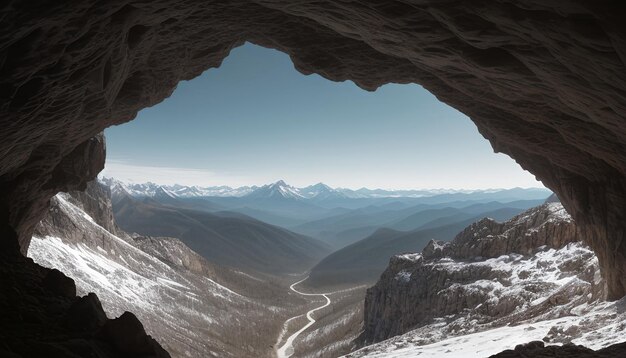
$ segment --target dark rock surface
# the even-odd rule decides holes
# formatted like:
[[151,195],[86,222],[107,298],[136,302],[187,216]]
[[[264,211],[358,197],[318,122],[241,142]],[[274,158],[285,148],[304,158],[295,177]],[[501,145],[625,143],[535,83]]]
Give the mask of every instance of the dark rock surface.
[[352,80],[367,90],[391,82],[421,84],[445,102],[469,115],[496,151],[506,153],[557,193],[600,259],[609,287],[609,298],[617,299],[626,293],[626,125],[626,30],[623,25],[624,3],[620,1],[540,1],[536,0],[472,1],[446,0],[337,2],[333,1],[301,2],[268,0],[219,2],[194,0],[120,1],[67,3],[13,0],[0,6],[0,116],[3,129],[0,135],[0,217],[3,225],[10,225],[18,234],[23,252],[27,248],[32,229],[44,213],[46,201],[59,189],[70,189],[72,183],[85,183],[89,172],[101,168],[100,151],[93,151],[89,139],[108,126],[131,120],[140,109],[153,105],[169,96],[179,81],[195,77],[208,68],[218,66],[231,49],[246,41],[288,52],[299,72],[320,74],[332,80]]
[[45,276],[42,281],[42,287],[46,290],[55,295],[56,295],[68,298],[74,298],[76,295],[76,288],[74,280],[64,275],[63,273],[56,269],[50,269]]
[[580,346],[571,344],[567,344],[561,347],[555,346],[550,346],[544,347],[543,342],[532,342],[529,344],[521,345],[512,350],[507,350],[497,354],[490,356],[490,358],[612,358],[623,357],[626,353],[626,343],[619,344],[596,351]]
[[119,317],[108,321],[103,325],[98,333],[99,337],[112,344],[115,348],[126,356],[131,357],[153,356],[162,357],[169,357],[169,354],[151,337],[147,335],[142,324],[135,315],[129,312],[125,312]]

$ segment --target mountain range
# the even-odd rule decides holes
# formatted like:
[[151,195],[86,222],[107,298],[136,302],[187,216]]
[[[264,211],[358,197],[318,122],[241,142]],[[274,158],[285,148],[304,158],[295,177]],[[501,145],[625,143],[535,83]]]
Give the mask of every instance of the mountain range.
[[463,197],[469,195],[488,197],[500,197],[508,195],[515,197],[522,190],[527,196],[531,193],[535,196],[544,198],[549,191],[542,188],[484,189],[473,190],[441,189],[390,190],[361,188],[356,190],[344,188],[333,188],[323,183],[319,183],[305,187],[299,188],[288,184],[283,180],[261,186],[244,186],[235,188],[228,186],[212,186],[208,187],[194,186],[186,186],[178,184],[170,185],[161,185],[149,182],[140,184],[123,182],[112,178],[102,178],[102,181],[111,187],[119,186],[133,196],[151,197],[157,194],[161,189],[171,195],[179,198],[224,197],[271,198],[283,198],[301,200],[323,201],[333,199],[369,199],[392,198],[421,198],[448,195]]
[[[520,201],[535,200],[520,208],[526,209],[541,202],[552,193],[546,189],[538,188],[519,188],[495,190],[404,190],[389,191],[378,189],[364,189],[355,190],[336,188],[320,183],[302,188],[294,187],[281,180],[273,183],[257,187],[243,187],[234,189],[229,187],[215,187],[203,188],[178,185],[130,184],[111,178],[106,178],[102,181],[110,187],[113,197],[117,195],[127,196],[142,200],[148,198],[163,204],[210,212],[228,211],[237,212],[264,222],[323,240],[336,247],[344,246],[371,233],[360,224],[343,228],[350,231],[345,239],[336,240],[336,236],[344,230],[327,230],[314,222],[340,216],[363,216],[363,221],[376,228],[389,222],[402,220],[409,216],[425,209],[438,209],[446,207],[462,208],[472,205],[492,202],[505,203]],[[405,226],[398,229],[405,230],[417,228]],[[318,227],[311,231],[311,226]]]

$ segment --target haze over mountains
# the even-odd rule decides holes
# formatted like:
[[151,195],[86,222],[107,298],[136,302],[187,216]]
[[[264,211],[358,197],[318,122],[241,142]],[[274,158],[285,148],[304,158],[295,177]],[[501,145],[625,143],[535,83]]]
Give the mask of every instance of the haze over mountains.
[[375,282],[387,266],[391,256],[402,253],[420,251],[432,240],[451,241],[464,227],[486,216],[499,221],[504,221],[524,211],[524,209],[507,208],[489,212],[485,212],[473,217],[458,216],[444,217],[440,220],[434,220],[417,229],[409,231],[401,231],[384,227],[378,229],[370,235],[329,255],[312,268],[308,283],[313,286],[342,285],[358,283],[363,284],[371,284]]
[[113,195],[113,210],[119,226],[126,231],[139,233],[144,235],[176,237],[205,258],[218,264],[268,273],[301,272],[307,269],[330,251],[328,246],[319,241],[255,219],[240,213],[223,211],[212,213],[191,208],[183,204],[178,205],[172,197],[164,196],[157,190],[153,198],[137,198],[118,192]]
[[[523,210],[538,205],[550,195],[550,190],[539,188],[522,189],[458,190],[437,189],[433,190],[413,190],[351,189],[333,188],[321,183],[298,189],[282,181],[256,187],[233,188],[224,186],[216,187],[192,187],[179,185],[129,184],[110,178],[102,179],[111,189],[114,203],[121,197],[132,197],[147,204],[146,199],[152,200],[152,206],[156,203],[180,209],[204,211],[220,216],[229,215],[233,212],[310,237],[320,240],[336,249],[349,245],[370,235],[379,228],[388,228],[401,231],[413,231],[425,225],[433,227],[467,220],[497,210],[508,211],[510,215],[501,217],[505,219]],[[124,218],[119,218],[120,222],[124,223]],[[161,235],[174,233],[168,232]]]
[[451,190],[397,190],[332,188],[322,183],[298,188],[281,181],[257,187],[193,187],[178,185],[164,186],[151,183],[129,184],[109,178],[102,181],[111,188],[114,213],[121,228],[144,235],[176,237],[207,259],[218,264],[267,273],[302,272],[313,266],[308,284],[312,286],[339,285],[354,283],[373,283],[384,270],[390,257],[396,254],[419,251],[432,239],[448,241],[469,224],[487,216],[503,222],[527,209],[541,204],[551,193],[547,189]]
[[[172,195],[180,198],[203,197],[277,197],[301,199],[325,200],[331,198],[369,199],[376,198],[410,198],[433,197],[442,195],[458,195],[460,200],[463,196],[472,195],[476,198],[507,198],[519,197],[523,192],[525,198],[536,197],[543,197],[548,190],[543,188],[482,189],[430,189],[396,190],[375,189],[361,188],[356,190],[344,188],[333,188],[323,183],[319,183],[305,187],[299,188],[289,185],[283,180],[261,186],[246,186],[233,188],[229,186],[188,186],[176,184],[172,185],[160,185],[152,182],[142,183],[129,183],[112,178],[105,177],[101,180],[111,187],[118,186],[129,192],[132,196],[154,196],[157,191],[161,189]],[[439,201],[447,199],[443,196]]]

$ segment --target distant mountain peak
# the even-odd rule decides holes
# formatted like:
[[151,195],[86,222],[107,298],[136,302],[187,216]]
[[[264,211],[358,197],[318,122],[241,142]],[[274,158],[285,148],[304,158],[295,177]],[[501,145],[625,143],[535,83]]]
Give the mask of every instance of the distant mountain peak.
[[269,198],[280,199],[304,199],[304,197],[300,194],[299,189],[289,185],[283,180],[276,181],[277,182],[260,187],[247,194],[246,197],[251,198],[264,198],[271,199]]
[[306,188],[315,189],[326,190],[330,191],[334,191],[336,189],[333,189],[329,186],[321,182],[318,183],[313,185],[312,185]]
[[165,188],[165,187],[160,186],[155,189],[154,197],[158,197],[163,198],[174,199],[178,196],[171,191]]
[[300,189],[302,195],[309,199],[315,199],[320,200],[334,198],[347,198],[348,196],[343,192],[339,190],[331,188],[331,187],[321,182],[316,184]]
[[274,186],[289,186],[285,181],[281,179],[281,180],[276,181],[276,182],[270,185]]

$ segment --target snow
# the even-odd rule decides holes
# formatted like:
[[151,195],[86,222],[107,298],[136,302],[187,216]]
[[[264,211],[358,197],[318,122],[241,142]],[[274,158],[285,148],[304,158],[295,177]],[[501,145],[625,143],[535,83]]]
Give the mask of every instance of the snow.
[[512,327],[508,326],[476,333],[445,339],[435,343],[421,346],[416,346],[400,339],[389,342],[379,350],[371,354],[367,354],[371,347],[366,347],[346,357],[393,358],[415,357],[428,358],[484,358],[507,349],[512,349],[520,343],[541,340],[548,332],[553,325],[560,323],[567,322],[567,319],[557,319],[530,324],[523,324]]
[[125,193],[134,197],[154,197],[161,189],[167,196],[182,198],[205,197],[226,197],[230,196],[235,197],[239,197],[248,194],[257,188],[255,187],[245,186],[237,188],[233,188],[228,186],[217,186],[209,187],[174,185],[159,185],[151,182],[138,184],[125,182],[112,178],[102,178],[101,181],[106,185],[110,187],[112,192]]
[[570,221],[572,220],[571,216],[570,216],[562,205],[563,204],[556,202],[552,202],[554,203],[550,203],[546,204],[549,209],[551,213],[551,217],[561,221]]
[[408,253],[404,254],[396,255],[398,258],[409,261],[414,261],[412,262],[418,261],[422,257],[421,253]]
[[[75,280],[79,296],[96,291],[106,311],[111,315],[118,315],[127,310],[144,315],[153,312],[160,312],[160,315],[169,316],[175,321],[191,316],[198,318],[206,324],[215,323],[215,319],[202,312],[197,312],[185,306],[185,302],[192,304],[191,297],[209,295],[222,302],[247,302],[248,299],[206,277],[199,277],[179,271],[141,250],[125,240],[110,233],[98,224],[78,206],[73,204],[68,194],[61,193],[56,195],[58,207],[72,222],[79,232],[90,237],[101,237],[106,246],[91,244],[87,241],[72,242],[56,236],[33,237],[27,255],[43,266],[57,268]],[[200,307],[207,306],[205,302],[196,306]],[[181,305],[177,300],[183,298]],[[174,313],[186,311],[182,314]]]
[[433,357],[450,358],[483,358],[507,349],[513,349],[516,345],[541,340],[552,330],[567,331],[570,327],[586,330],[581,337],[571,340],[575,344],[582,345],[595,350],[603,348],[623,341],[626,328],[623,322],[626,317],[626,297],[616,302],[597,302],[592,305],[581,306],[578,310],[572,310],[571,315],[555,319],[533,322],[527,322],[512,326],[508,326],[442,339],[435,343],[420,345],[421,340],[415,338],[415,332],[409,332],[405,334],[359,350],[345,356],[352,358],[360,357],[375,358]]
[[409,282],[411,278],[412,273],[404,270],[399,272],[398,272],[395,277],[396,280],[403,282]]
[[[87,233],[91,233],[96,232],[101,235],[105,235],[109,239],[118,244],[122,245],[138,254],[148,257],[147,254],[122,239],[110,233],[105,229],[94,221],[93,218],[69,201],[68,194],[64,193],[59,193],[54,197],[58,200],[60,209],[66,212],[76,225],[82,227],[83,231]],[[167,266],[159,261],[158,262],[160,265]]]
[[157,277],[153,279],[139,274],[93,250],[83,244],[73,245],[65,243],[61,238],[48,236],[44,238],[33,237],[29,249],[29,256],[33,257],[35,261],[46,266],[53,266],[71,275],[77,283],[77,287],[82,295],[91,292],[104,292],[118,299],[122,299],[137,305],[150,306],[150,300],[146,299],[152,296],[157,286],[168,287],[159,284]]
[[[211,283],[217,290],[226,292],[227,294],[235,296],[240,296],[238,297],[243,298],[243,296],[224,286],[219,284],[211,279],[205,277],[205,280]],[[228,296],[221,295],[215,291],[211,293],[215,294],[213,295],[220,295],[220,296],[228,299]]]

